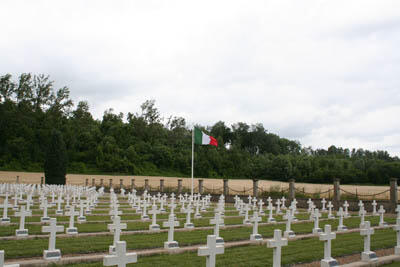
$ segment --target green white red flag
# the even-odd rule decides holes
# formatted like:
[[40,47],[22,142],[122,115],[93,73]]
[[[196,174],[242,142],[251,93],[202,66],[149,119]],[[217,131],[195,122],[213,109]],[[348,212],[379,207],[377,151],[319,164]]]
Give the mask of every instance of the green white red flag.
[[194,128],[194,142],[195,144],[204,145],[209,145],[218,146],[218,144],[217,140],[213,137],[206,134],[199,129],[198,128]]

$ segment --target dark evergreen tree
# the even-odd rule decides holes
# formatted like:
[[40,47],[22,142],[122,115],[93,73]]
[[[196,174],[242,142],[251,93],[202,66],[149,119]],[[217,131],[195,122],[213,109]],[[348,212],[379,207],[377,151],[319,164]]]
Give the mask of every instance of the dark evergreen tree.
[[51,138],[47,152],[44,167],[46,182],[48,184],[65,184],[66,180],[67,164],[68,164],[66,147],[64,142],[63,137],[61,132],[57,130],[53,130],[51,134]]

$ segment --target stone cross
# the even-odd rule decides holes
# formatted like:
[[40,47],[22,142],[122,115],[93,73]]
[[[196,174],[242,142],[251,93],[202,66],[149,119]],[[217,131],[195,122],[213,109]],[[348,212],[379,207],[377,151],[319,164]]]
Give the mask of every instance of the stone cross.
[[268,203],[268,207],[269,213],[268,222],[276,222],[276,221],[273,217],[273,210],[274,208],[271,202]]
[[216,261],[216,255],[219,254],[223,254],[224,252],[224,246],[222,245],[217,245],[217,236],[215,235],[208,235],[207,238],[207,246],[198,248],[198,256],[207,256],[206,259],[206,267],[215,267]]
[[274,239],[271,239],[267,240],[267,247],[269,248],[273,248],[273,267],[280,267],[281,265],[281,250],[282,246],[287,246],[288,244],[288,239],[284,238],[282,238],[282,234],[281,230],[277,229],[275,229],[274,232]]
[[286,198],[283,196],[281,199],[282,206],[281,207],[284,211],[286,208],[285,204]]
[[25,217],[27,216],[31,216],[32,214],[32,212],[30,211],[26,211],[26,210],[25,206],[21,206],[21,208],[19,212],[15,212],[15,216],[20,217],[20,220],[19,229],[16,230],[16,236],[27,236],[28,234],[28,229],[25,229],[24,227],[25,221]]
[[78,234],[77,228],[75,227],[74,226],[74,216],[78,216],[79,214],[79,212],[77,211],[75,211],[75,207],[73,204],[71,207],[70,205],[70,210],[64,215],[70,216],[69,221],[69,226],[66,230],[66,233],[69,234]]
[[339,215],[339,224],[337,230],[338,228],[338,232],[346,231],[347,229],[348,228],[344,225],[343,224],[343,218],[345,214],[345,212],[344,212],[342,207],[340,207],[338,212],[337,215]]
[[250,220],[253,224],[253,232],[250,236],[250,240],[255,241],[260,241],[262,240],[262,236],[259,234],[258,233],[258,222],[261,222],[262,220],[262,218],[258,216],[258,212],[256,211],[254,211],[252,218]]
[[179,242],[174,241],[174,228],[175,226],[179,226],[179,221],[175,221],[175,215],[173,214],[169,214],[169,218],[167,222],[163,222],[163,227],[169,227],[168,234],[168,241],[164,243],[164,248],[169,249],[174,249],[179,248],[178,243]]
[[319,209],[315,209],[314,212],[313,216],[314,220],[314,227],[312,232],[315,234],[317,234],[321,232],[323,231],[321,230],[323,229],[319,228],[319,219],[321,216],[320,212],[319,214]]
[[82,200],[80,200],[79,208],[80,208],[78,220],[78,222],[85,222],[86,220],[86,216],[83,215],[84,204]]
[[368,261],[366,262],[373,261],[374,261],[378,259],[375,253],[370,250],[370,245],[371,235],[374,234],[374,229],[370,227],[370,223],[369,221],[365,221],[363,228],[360,229],[360,235],[363,236],[364,236],[364,250],[361,255],[362,262],[363,261]]
[[311,211],[313,202],[312,201],[310,197],[307,202],[308,206],[308,211],[310,214]]
[[374,216],[378,215],[376,208],[377,204],[377,203],[374,199],[372,203],[373,208],[373,212],[372,210],[373,215],[376,215]]
[[147,208],[148,204],[146,199],[144,200],[143,201],[143,212],[142,210],[141,220],[143,220],[144,221],[149,219],[149,216],[147,214]]
[[118,241],[116,244],[116,254],[114,255],[108,255],[104,256],[103,261],[103,265],[106,266],[111,266],[116,265],[119,267],[125,267],[126,265],[127,264],[132,263],[136,263],[137,261],[137,254],[135,253],[126,253],[126,242],[124,241]]
[[148,226],[150,231],[155,231],[160,230],[160,228],[158,224],[156,222],[156,216],[162,212],[156,208],[158,207],[154,204],[153,203],[152,208],[148,213],[152,215],[152,224]]
[[199,200],[198,200],[194,202],[195,207],[196,207],[195,211],[194,218],[200,218],[202,217],[199,210],[200,206],[200,204]]
[[217,242],[220,243],[224,243],[223,239],[220,237],[219,236],[219,228],[221,224],[224,224],[224,220],[221,218],[221,214],[217,212],[216,214],[215,212],[215,217],[212,219],[210,219],[210,223],[211,225],[215,225],[214,228],[214,234],[217,238]]
[[255,210],[256,208],[257,202],[257,198],[255,197],[252,199],[253,205],[252,209]]
[[326,201],[324,197],[321,202],[322,203],[322,207],[321,212],[326,212],[326,208],[325,205],[327,201]]
[[344,214],[345,219],[346,218],[350,216],[349,215],[348,209],[349,205],[346,199],[343,205],[344,209],[345,216]]
[[365,219],[366,212],[364,208],[364,206],[361,206],[359,213],[360,217],[361,215],[360,222],[360,226],[364,223]]
[[380,216],[379,226],[387,226],[387,223],[384,222],[384,215],[385,211],[382,204],[381,206],[380,204],[380,210],[379,208],[378,212],[380,215]]
[[114,232],[114,236],[113,245],[109,247],[109,250],[110,254],[115,254],[116,248],[116,244],[119,240],[120,242],[120,235],[122,231],[120,231],[127,228],[127,224],[125,223],[121,223],[121,219],[120,216],[115,216],[114,219],[113,224],[108,224],[108,226],[107,228],[112,232]]
[[244,209],[245,213],[245,217],[243,221],[243,224],[251,224],[250,220],[249,219],[248,215],[250,208],[249,209],[249,204],[245,204],[245,208]]
[[0,267],[18,267],[21,265],[17,264],[9,264],[5,265],[4,262],[4,250],[0,250]]
[[319,239],[324,242],[324,258],[321,262],[321,267],[339,266],[336,260],[331,257],[331,241],[332,239],[336,239],[336,233],[332,233],[331,230],[331,225],[325,225],[325,230],[322,234],[321,232]]
[[1,220],[1,222],[2,224],[6,224],[10,222],[10,219],[7,214],[8,210],[9,206],[10,207],[8,203],[8,194],[6,191],[6,195],[3,203],[4,204],[0,205],[0,207],[4,208],[3,209],[3,216]]
[[291,229],[291,223],[293,218],[291,213],[290,210],[287,210],[286,213],[286,218],[287,220],[286,225],[286,229],[284,233],[284,235],[286,238],[290,237],[294,237],[295,235],[293,231]]
[[400,255],[400,218],[397,218],[396,220],[396,224],[393,228],[395,232],[396,230],[397,243],[395,247],[395,253],[396,255]]
[[41,218],[41,222],[46,222],[50,221],[50,217],[48,217],[47,211],[48,207],[48,203],[47,198],[45,198],[42,203],[43,211],[43,216]]
[[56,213],[57,215],[61,215],[63,214],[63,210],[61,208],[61,203],[65,202],[62,200],[62,196],[61,192],[58,196],[57,203],[57,208]]
[[262,215],[264,214],[263,207],[264,203],[265,204],[261,198],[258,203],[259,207],[259,214]]
[[186,212],[186,223],[184,224],[184,228],[189,229],[194,228],[193,222],[192,224],[191,221],[191,212],[192,214],[194,210],[193,210],[190,201],[187,206],[188,207],[184,209],[184,212]]
[[331,201],[329,201],[327,206],[328,208],[328,219],[332,219],[336,217],[332,214],[332,211],[333,205]]
[[279,198],[276,202],[277,207],[276,208],[276,214],[281,214],[281,212],[280,208],[281,202]]
[[[365,206],[364,205],[362,201],[363,200],[359,200],[358,207],[359,205],[359,211],[361,211],[361,208]],[[359,216],[362,216],[360,214],[359,212]]]
[[48,226],[42,226],[42,232],[46,233],[50,233],[48,250],[44,250],[44,259],[58,259],[62,256],[59,250],[55,248],[56,242],[56,233],[59,232],[63,232],[64,230],[64,226],[57,226],[57,219],[55,218],[51,218],[50,221],[50,225]]

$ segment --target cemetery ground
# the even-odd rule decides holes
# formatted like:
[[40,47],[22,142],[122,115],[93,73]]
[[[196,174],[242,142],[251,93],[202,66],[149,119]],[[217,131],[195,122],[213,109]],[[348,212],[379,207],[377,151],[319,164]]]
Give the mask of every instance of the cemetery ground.
[[[195,228],[191,229],[183,229],[187,214],[180,211],[179,206],[175,208],[176,217],[180,224],[176,227],[174,240],[179,243],[179,249],[172,251],[164,250],[163,245],[168,238],[167,228],[162,227],[162,222],[167,221],[170,209],[166,207],[165,213],[157,215],[157,222],[161,227],[161,231],[149,231],[151,219],[144,221],[128,201],[127,196],[118,196],[119,210],[122,223],[127,223],[126,228],[121,234],[120,240],[126,241],[127,252],[137,252],[138,258],[137,263],[131,266],[205,266],[205,258],[197,256],[197,247],[206,245],[207,235],[213,235],[214,225],[210,225],[210,220],[214,218],[214,211],[218,208],[216,203],[211,203],[207,209],[201,213],[201,218],[192,218]],[[274,214],[277,223],[268,223],[268,210],[259,222],[258,232],[263,238],[263,242],[249,241],[253,229],[252,225],[243,224],[243,216],[232,204],[224,203],[224,225],[219,231],[219,236],[223,238],[225,243],[225,252],[217,256],[217,266],[273,266],[273,249],[266,246],[265,240],[273,238],[275,229],[285,231],[286,227],[284,216]],[[62,233],[57,233],[56,246],[62,253],[62,260],[54,263],[69,266],[103,266],[103,256],[108,254],[110,245],[113,244],[113,234],[108,230],[107,225],[112,223],[110,212],[110,194],[105,194],[98,199],[98,205],[90,211],[91,215],[86,215],[86,222],[74,224],[79,234],[73,236]],[[19,218],[11,207],[7,209],[8,215],[11,219],[9,224],[0,225],[0,250],[4,250],[6,263],[18,263],[24,266],[43,264],[43,251],[47,249],[49,242],[49,235],[42,232],[42,226],[47,224],[39,222],[43,213],[38,204],[38,199],[33,198],[34,203],[31,207],[32,215],[26,218],[25,227],[29,232],[28,237],[15,237],[15,232],[19,227]],[[300,210],[296,217],[298,221],[292,223],[291,228],[297,236],[289,239],[288,245],[282,248],[282,265],[291,265],[314,262],[319,267],[319,262],[324,256],[324,242],[320,241],[317,234],[313,234],[314,222],[309,220],[310,214],[305,210]],[[348,218],[343,218],[343,224],[347,226],[349,230],[343,233],[337,233],[336,239],[332,240],[332,256],[341,263],[350,255],[357,262],[364,246],[363,239],[359,230],[361,219],[356,211]],[[371,238],[371,250],[377,252],[386,251],[396,245],[396,232],[390,227],[379,227],[380,216],[368,215],[364,217],[376,228],[375,233]],[[70,217],[56,214],[57,204],[47,209],[48,216],[57,219],[57,225],[63,225],[67,227]],[[338,219],[328,219],[328,213],[322,213],[319,224],[322,229],[329,223],[335,231],[338,226]],[[385,222],[391,225],[396,224],[396,216],[385,214]],[[252,208],[247,212],[250,219],[253,214]],[[65,211],[66,203],[59,205]],[[0,215],[5,210],[0,209]],[[49,196],[47,201],[52,202]],[[159,203],[156,208],[161,208]]]

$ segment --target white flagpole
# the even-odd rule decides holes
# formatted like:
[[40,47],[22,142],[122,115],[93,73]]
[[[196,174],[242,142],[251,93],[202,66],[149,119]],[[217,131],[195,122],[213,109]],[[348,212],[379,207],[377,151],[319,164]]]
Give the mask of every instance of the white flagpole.
[[194,129],[195,129],[193,126],[192,137],[192,154],[191,175],[191,195],[193,200],[193,195],[194,191],[193,193],[194,185],[194,175],[193,177],[194,169]]

